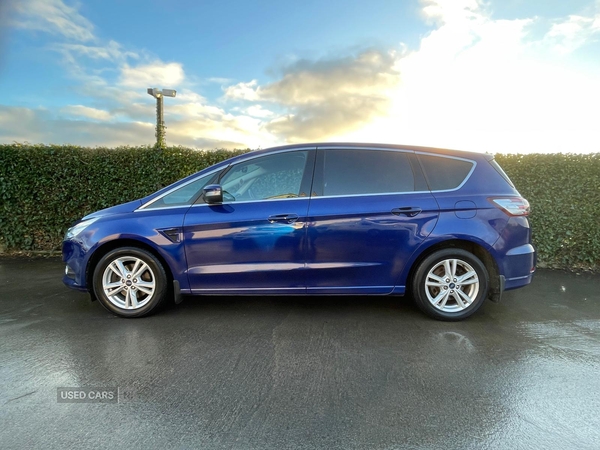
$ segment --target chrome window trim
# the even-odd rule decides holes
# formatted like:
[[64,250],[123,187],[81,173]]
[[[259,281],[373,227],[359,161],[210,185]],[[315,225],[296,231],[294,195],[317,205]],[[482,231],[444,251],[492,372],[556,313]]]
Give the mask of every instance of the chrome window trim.
[[[389,192],[362,194],[335,195],[325,196],[313,196],[279,199],[264,199],[250,200],[235,202],[220,203],[220,205],[239,204],[252,203],[269,201],[284,201],[308,199],[312,199],[364,197],[415,194],[440,193],[453,192],[459,190],[465,185],[472,175],[477,165],[477,161],[471,159],[422,151],[404,149],[357,146],[350,146],[311,146],[282,149],[272,152],[254,155],[250,151],[247,157],[241,159],[235,162],[235,165],[255,159],[281,153],[297,151],[326,150],[356,150],[385,151],[418,154],[426,156],[453,159],[467,162],[472,164],[471,169],[459,186],[453,189],[441,190],[413,191]],[[208,176],[225,169],[231,165],[231,164],[198,176],[186,183],[173,188],[161,195],[140,206],[133,212],[139,212],[147,210],[156,211],[186,207],[215,206],[203,203],[199,204],[167,206],[156,208],[147,208],[152,204],[167,195],[196,181],[201,177]]]
[[252,203],[263,202],[284,201],[307,200],[312,198],[308,196],[303,197],[288,198],[274,199],[263,199],[253,200],[239,201],[216,203],[210,204],[202,203],[191,205],[192,208],[200,207],[205,206],[219,206],[232,205]]
[[[179,189],[184,187],[198,180],[199,178],[213,174],[221,170],[223,170],[231,166],[231,162],[230,164],[198,176],[186,183],[176,186],[163,194],[153,199],[142,205],[133,212],[136,212],[148,209],[149,206],[160,199]],[[288,148],[256,155],[249,151],[248,156],[240,159],[235,162],[235,165],[244,162],[265,156],[294,151],[308,151],[315,150],[317,146],[310,146],[306,147]],[[198,206],[196,205],[184,205],[168,206],[156,208],[152,208],[152,210],[158,210],[169,209],[188,206]],[[234,202],[238,204],[243,202]],[[281,200],[280,198],[275,200]]]
[[413,154],[416,152],[414,150],[398,148],[382,147],[353,146],[341,146],[317,146],[317,150],[359,150],[378,151],[382,151],[397,152]]
[[314,200],[330,198],[355,197],[389,196],[394,195],[421,194],[427,194],[431,191],[410,191],[408,192],[391,192],[385,193],[363,194],[340,195],[332,196],[310,196],[290,198],[274,199],[251,200],[235,202],[231,202],[215,204],[195,204],[191,206],[192,208],[205,206],[226,205],[230,205],[252,203],[262,202],[281,201],[308,200]]
[[431,191],[404,191],[400,192],[390,192],[380,193],[358,194],[332,195],[324,196],[317,196],[309,197],[313,200],[329,198],[358,197],[362,197],[385,196],[389,196],[393,195],[395,196],[399,195],[422,194],[429,194]]
[[182,208],[189,208],[193,205],[186,204],[182,204],[184,205],[172,206],[166,206],[162,207],[152,208],[141,209],[141,208],[134,210],[134,213],[139,213],[149,211],[158,211],[175,209]]
[[[187,182],[172,188],[166,192],[142,205],[133,212],[136,212],[147,209],[150,205],[175,191],[188,185],[196,181],[200,178],[214,174],[228,166],[225,166],[203,174],[196,177]],[[170,209],[180,207],[188,207],[192,204],[184,204],[180,205],[160,207],[151,209],[153,210]]]
[[312,145],[312,146],[305,146],[290,148],[286,148],[267,152],[257,155],[252,153],[260,151],[262,150],[257,150],[249,152],[245,154],[238,156],[241,158],[235,162],[236,165],[240,163],[245,162],[249,160],[261,157],[264,157],[277,154],[282,153],[297,151],[307,151],[316,150],[317,146]]

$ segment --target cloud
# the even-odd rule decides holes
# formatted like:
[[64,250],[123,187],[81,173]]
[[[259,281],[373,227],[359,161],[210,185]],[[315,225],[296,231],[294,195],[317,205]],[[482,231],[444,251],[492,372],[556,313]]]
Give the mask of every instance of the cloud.
[[[284,68],[281,79],[260,87],[256,80],[246,83],[240,83],[225,89],[225,98],[259,102],[252,110],[247,110],[249,114],[259,118],[263,107],[260,103],[268,102],[285,111],[265,125],[265,130],[289,142],[320,139],[336,135],[363,125],[376,116],[386,115],[389,105],[389,100],[386,94],[400,82],[399,74],[394,68],[396,61],[394,52],[385,52],[377,50],[365,50],[357,55],[324,59],[313,61],[304,59]],[[271,110],[268,115],[262,115],[262,119],[270,116]]]
[[67,115],[83,118],[86,118],[99,121],[109,121],[112,117],[110,112],[103,110],[85,106],[81,105],[72,105],[61,108],[61,112]]
[[0,105],[0,132],[3,142],[14,142],[12,141],[38,143],[43,142],[43,138],[46,134],[46,126],[49,115],[47,111],[43,109],[34,110],[29,108]]
[[93,24],[79,13],[75,7],[68,6],[62,0],[9,0],[9,7],[14,17],[9,23],[14,27],[21,28],[33,31],[40,31],[62,36],[64,38],[76,41],[83,42],[93,41],[95,37],[93,32],[94,28]]
[[144,89],[148,87],[160,87],[171,88],[171,86],[179,86],[185,79],[183,67],[181,63],[164,63],[161,61],[156,61],[148,64],[141,64],[133,67],[125,63],[120,69],[121,73],[119,84],[125,87],[129,87],[139,89]]
[[314,61],[302,60],[284,69],[283,79],[259,88],[260,98],[284,104],[290,106],[297,106],[319,104],[342,95],[367,98],[380,96],[382,92],[394,86],[399,80],[399,75],[394,68],[395,61],[394,54],[375,50],[367,50],[355,56]]
[[483,3],[479,0],[452,0],[448,1],[432,0],[420,0],[422,7],[421,14],[427,23],[434,24],[441,26],[448,23],[452,23],[463,22],[471,20],[477,20],[480,16],[479,12]]
[[[547,37],[533,38],[530,27],[538,18],[506,20],[495,19],[478,1],[460,1],[428,0],[422,2],[438,25],[421,39],[420,47],[399,59],[397,66],[402,75],[402,83],[389,99],[392,103],[389,116],[373,123],[346,137],[354,139],[377,135],[381,140],[494,152],[517,152],[574,150],[575,146],[566,144],[565,136],[577,133],[577,143],[586,142],[579,137],[600,136],[593,124],[588,106],[600,102],[597,78],[581,74],[570,68],[568,62],[549,51]],[[593,140],[579,149],[593,148]]]
[[121,63],[126,62],[127,58],[139,59],[139,54],[135,52],[122,50],[122,46],[115,41],[111,40],[105,46],[78,44],[57,44],[54,48],[66,55],[81,57],[86,57],[95,60],[103,60],[116,61]]
[[242,112],[246,115],[263,119],[275,116],[274,112],[267,109],[260,105],[254,105],[249,107],[242,110]]
[[290,114],[275,119],[266,126],[267,130],[291,142],[321,140],[359,128],[372,121],[374,117],[385,116],[388,112],[391,104],[387,93],[398,85],[400,77],[395,67],[395,54],[374,50],[369,50],[352,57],[337,58],[312,62],[304,60],[286,68],[283,78],[260,89],[260,98],[286,106]]
[[230,86],[225,89],[225,97],[229,99],[242,100],[254,101],[259,100],[259,96],[257,90],[258,80],[253,80],[245,83],[244,82],[240,83]]
[[[137,122],[102,122],[82,120],[68,120],[56,115],[45,109],[33,109],[17,107],[8,107],[0,105],[0,134],[5,142],[19,142],[65,144],[88,146],[110,146],[151,144],[153,134],[151,125]],[[145,140],[139,138],[143,136],[148,136]]]
[[600,2],[596,2],[594,8],[589,8],[587,16],[581,15],[570,15],[564,20],[558,21],[552,25],[545,37],[546,42],[553,46],[559,53],[566,54],[573,52],[593,39],[600,34]]
[[297,113],[279,117],[273,120],[266,125],[267,130],[283,138],[289,142],[297,142],[322,140],[348,132],[369,123],[374,117],[386,115],[389,107],[389,101],[382,97],[377,98],[360,96],[352,96],[348,97],[338,96],[330,101],[297,108]]
[[[421,17],[431,28],[411,50],[402,44],[388,49],[343,50],[324,58],[305,58],[270,71],[270,80],[231,80],[215,75],[201,80],[186,72],[181,61],[164,61],[143,49],[126,48],[116,41],[96,38],[93,25],[80,14],[76,4],[52,0],[11,1],[9,8],[12,16],[4,21],[23,30],[53,34],[54,42],[44,46],[59,52],[79,100],[55,110],[0,106],[0,135],[2,140],[91,145],[129,145],[150,144],[154,142],[155,102],[146,92],[146,87],[176,88],[178,97],[166,100],[167,143],[205,148],[226,147],[264,147],[288,142],[334,140],[393,142],[492,151],[599,151],[594,145],[600,138],[593,106],[600,103],[599,78],[593,70],[578,71],[574,53],[596,39],[600,30],[600,2],[567,17],[549,18],[531,17],[509,20],[494,19],[491,3],[478,0],[421,0]],[[223,86],[222,98],[208,99],[200,88],[215,83]]]
[[[42,31],[55,35],[54,42],[47,40],[44,46],[61,54],[61,61],[73,83],[73,91],[80,95],[80,102],[55,109],[9,107],[0,105],[0,135],[3,141],[18,141],[64,143],[83,145],[136,145],[154,143],[155,101],[145,93],[148,87],[175,88],[178,96],[165,102],[168,144],[177,145],[243,148],[249,145],[257,147],[273,140],[265,131],[259,116],[267,116],[269,111],[258,106],[249,108],[250,115],[244,111],[227,111],[218,105],[209,101],[195,90],[187,78],[182,64],[178,62],[165,62],[143,50],[130,49],[113,40],[103,41],[94,36],[92,23],[79,14],[76,3],[70,6],[59,0],[29,0],[19,3],[15,0],[10,6],[11,18],[10,25],[32,33]],[[200,83],[232,83],[225,78],[213,77]]]

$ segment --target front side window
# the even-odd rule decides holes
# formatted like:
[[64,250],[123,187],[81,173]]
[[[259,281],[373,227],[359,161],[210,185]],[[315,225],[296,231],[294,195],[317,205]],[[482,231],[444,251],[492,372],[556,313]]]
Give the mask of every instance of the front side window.
[[213,173],[197,179],[167,194],[144,208],[147,209],[152,209],[170,207],[192,205],[196,199],[200,196],[203,187],[209,183],[209,181],[215,177],[215,173]]
[[330,149],[324,150],[323,165],[323,196],[353,195],[387,193],[414,192],[415,182],[408,155],[402,152],[378,150],[363,150]]
[[307,192],[302,192],[301,188],[308,156],[308,151],[296,151],[294,152],[286,152],[260,157],[237,164],[227,171],[220,181],[224,194],[225,201],[246,201],[270,199],[293,198],[306,196]]

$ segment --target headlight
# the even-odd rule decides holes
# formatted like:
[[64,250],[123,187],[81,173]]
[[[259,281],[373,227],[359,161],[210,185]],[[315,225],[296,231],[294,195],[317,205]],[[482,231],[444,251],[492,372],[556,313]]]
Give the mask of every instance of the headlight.
[[86,228],[98,219],[97,217],[85,220],[68,229],[65,238],[67,239],[71,239],[77,236]]

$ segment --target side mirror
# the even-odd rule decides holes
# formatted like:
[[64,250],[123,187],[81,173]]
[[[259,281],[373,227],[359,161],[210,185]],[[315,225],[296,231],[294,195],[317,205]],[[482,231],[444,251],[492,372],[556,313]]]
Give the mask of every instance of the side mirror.
[[212,184],[204,187],[203,190],[203,197],[207,204],[214,204],[223,202],[223,191],[221,185],[217,184]]

